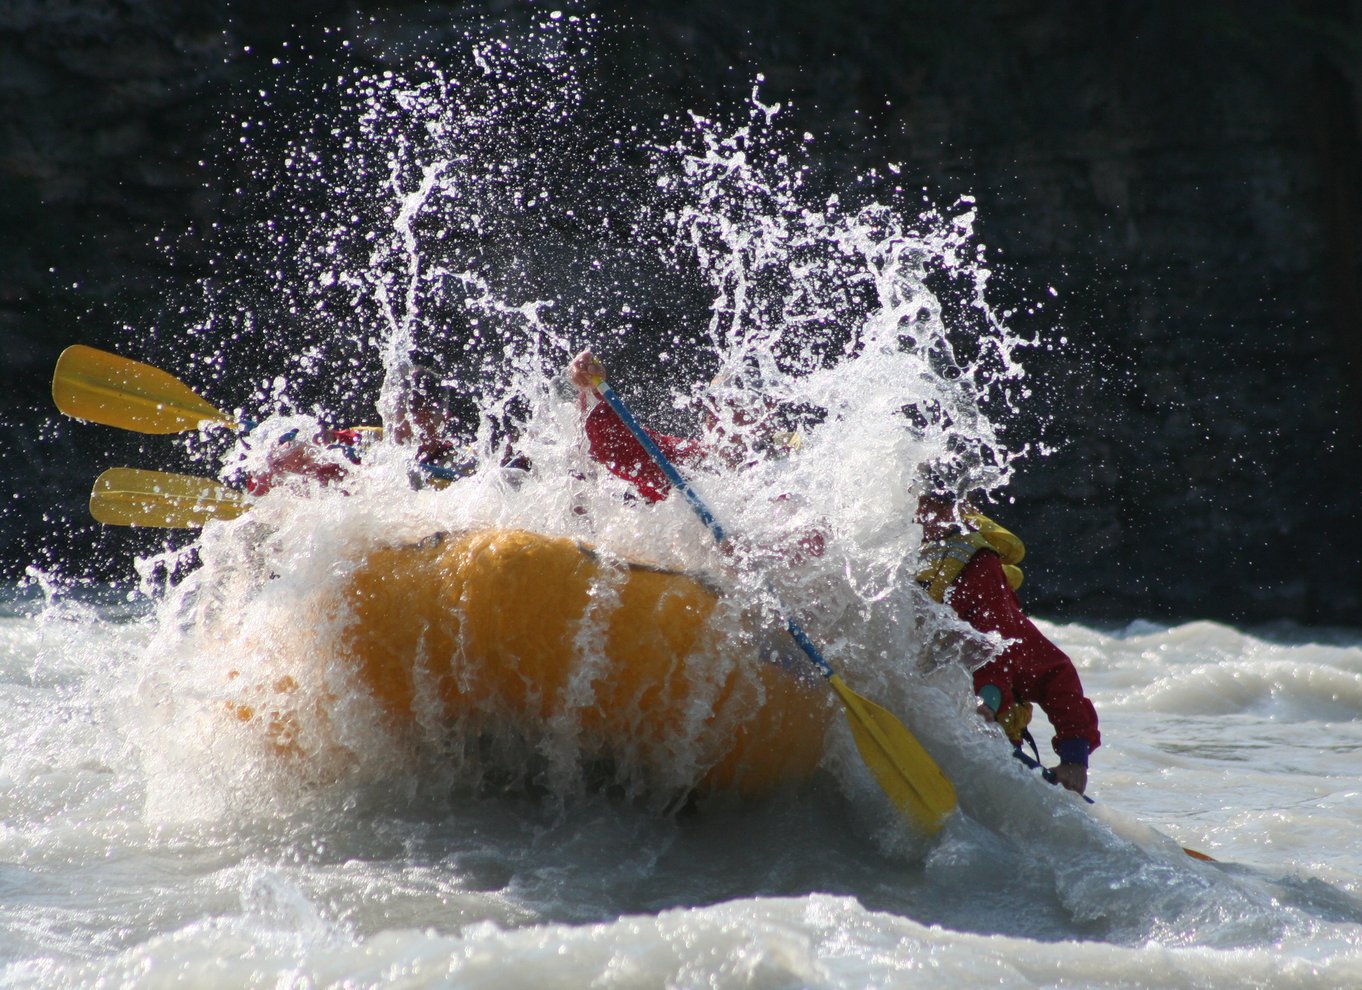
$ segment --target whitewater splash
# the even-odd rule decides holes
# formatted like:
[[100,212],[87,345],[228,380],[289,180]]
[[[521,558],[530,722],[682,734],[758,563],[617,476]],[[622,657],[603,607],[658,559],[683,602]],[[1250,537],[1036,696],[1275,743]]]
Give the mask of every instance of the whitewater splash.
[[[210,440],[197,450],[230,483],[263,471],[279,437],[311,433],[369,396],[382,421],[392,423],[414,362],[441,376],[454,398],[476,469],[448,486],[411,491],[411,451],[385,439],[356,467],[333,455],[346,480],[325,489],[300,478],[261,498],[245,520],[208,528],[191,551],[200,566],[168,596],[157,655],[221,658],[222,683],[167,681],[159,691],[211,722],[233,711],[278,747],[304,750],[309,782],[387,778],[412,742],[395,738],[342,659],[350,614],[334,605],[371,551],[451,533],[507,527],[576,540],[616,559],[705,576],[727,590],[716,634],[750,637],[752,607],[778,628],[772,591],[808,628],[836,670],[949,746],[975,732],[965,672],[987,648],[928,603],[917,586],[915,504],[927,484],[989,494],[1006,485],[1015,459],[993,422],[1025,392],[1017,339],[987,304],[988,271],[968,201],[949,211],[910,209],[889,168],[839,190],[819,178],[811,136],[791,134],[756,86],[734,121],[712,113],[640,127],[592,119],[580,84],[593,25],[570,17],[545,21],[530,44],[469,38],[463,74],[429,63],[343,81],[345,110],[301,129],[278,164],[260,165],[285,213],[261,218],[252,267],[288,276],[259,297],[220,290],[190,338],[198,363],[232,374],[245,328],[269,325],[284,366],[254,393],[247,417],[265,421],[230,448]],[[713,390],[775,409],[796,440],[778,456],[700,473],[693,481],[737,542],[737,557],[725,560],[679,499],[645,508],[585,454],[578,397],[560,376],[566,361],[585,345],[609,361],[614,385],[657,427],[704,438],[742,430],[723,412],[711,423],[697,413]],[[557,793],[578,788],[589,753],[572,751],[573,731],[542,738]],[[447,739],[429,738],[407,780],[451,772]],[[831,741],[827,763],[855,787],[866,781],[846,738]],[[260,794],[261,760],[230,750],[236,790]],[[827,549],[817,558],[791,551],[813,533]],[[677,766],[705,772],[694,753],[679,753]],[[920,675],[933,669],[941,687],[928,689]]]

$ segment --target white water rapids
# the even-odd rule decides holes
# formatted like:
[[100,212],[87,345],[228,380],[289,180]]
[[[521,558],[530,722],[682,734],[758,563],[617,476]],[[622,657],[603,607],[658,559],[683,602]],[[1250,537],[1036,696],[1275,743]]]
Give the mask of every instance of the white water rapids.
[[[787,134],[758,89],[730,120],[699,115],[598,141],[575,77],[588,27],[555,16],[521,47],[469,37],[466,76],[426,63],[340,81],[349,111],[301,128],[270,176],[281,212],[262,221],[250,256],[261,281],[206,280],[173,348],[176,372],[216,402],[266,420],[252,435],[188,438],[185,457],[229,483],[260,467],[279,435],[346,415],[391,415],[413,351],[463,397],[461,435],[480,467],[446,488],[411,488],[409,450],[383,443],[339,485],[283,484],[232,523],[211,523],[189,548],[142,562],[143,589],[128,598],[71,589],[50,574],[8,591],[0,618],[0,701],[8,715],[0,759],[0,977],[5,986],[974,987],[1341,987],[1362,985],[1362,859],[1355,754],[1362,745],[1362,632],[1134,622],[1121,628],[1041,624],[1074,659],[1103,723],[1087,804],[1029,774],[976,716],[966,668],[984,651],[916,586],[915,500],[929,481],[992,494],[989,512],[1026,538],[1026,521],[1007,514],[1007,484],[1034,451],[1008,440],[1004,426],[1026,408],[1025,348],[988,303],[990,272],[973,232],[974,203],[920,211],[887,168],[844,190],[826,187],[812,137]],[[526,529],[594,544],[604,555],[714,576],[734,602],[785,601],[853,687],[900,716],[955,783],[961,806],[938,836],[921,835],[892,812],[839,723],[813,779],[760,803],[705,802],[678,814],[641,789],[592,786],[569,718],[548,727],[513,785],[491,786],[458,737],[397,733],[328,649],[329,621],[308,603],[343,582],[372,549],[487,527]],[[695,401],[715,375],[782,408],[799,446],[751,465],[697,471],[696,485],[741,546],[725,559],[679,497],[647,507],[586,456],[576,398],[558,375],[573,352],[589,344],[610,361],[613,382],[647,422],[702,436]],[[233,685],[289,682],[310,759],[283,761],[231,715]],[[789,549],[815,529],[826,541],[822,557],[793,558]],[[681,724],[669,777],[693,783]],[[262,340],[281,366],[254,378]],[[505,467],[508,443],[530,468]],[[686,291],[705,301],[683,318]]]
[[[1079,625],[1043,627],[1074,656],[1102,717],[1106,742],[1094,757],[1091,808],[1014,768],[999,741],[976,729],[965,742],[988,771],[986,785],[956,777],[971,810],[920,851],[898,851],[877,832],[887,827],[874,785],[834,780],[854,772],[843,764],[805,790],[757,807],[720,809],[677,820],[597,797],[562,808],[521,797],[483,797],[442,788],[411,771],[302,794],[274,793],[269,803],[214,807],[201,793],[235,794],[240,782],[212,778],[213,724],[160,722],[146,682],[154,623],[70,603],[38,608],[32,601],[1,622],[0,692],[9,715],[0,771],[3,984],[10,986],[343,986],[1088,987],[1347,987],[1362,977],[1362,888],[1355,753],[1362,742],[1362,636],[1283,630],[1257,636],[1206,622],[1170,628],[1141,623],[1107,632]],[[216,678],[220,657],[190,657],[193,677]],[[1148,829],[1220,859],[1198,864]]]

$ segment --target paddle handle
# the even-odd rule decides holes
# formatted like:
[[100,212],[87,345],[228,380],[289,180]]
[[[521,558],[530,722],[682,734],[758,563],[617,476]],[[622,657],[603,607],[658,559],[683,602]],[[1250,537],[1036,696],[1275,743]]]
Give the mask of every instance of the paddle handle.
[[[697,492],[681,475],[652,438],[643,428],[608,383],[603,380],[596,380],[595,385],[598,392],[674,487],[683,493],[692,509],[721,545],[727,538],[722,526]],[[824,678],[832,678],[835,672],[799,624],[778,601],[783,620],[792,638]]]

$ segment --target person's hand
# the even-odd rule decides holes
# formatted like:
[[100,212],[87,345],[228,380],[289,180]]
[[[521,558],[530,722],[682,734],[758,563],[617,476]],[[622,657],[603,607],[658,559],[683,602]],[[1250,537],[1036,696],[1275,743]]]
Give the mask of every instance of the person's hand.
[[567,370],[567,375],[570,381],[580,390],[584,392],[594,390],[597,382],[607,377],[605,367],[590,350],[586,349],[577,355],[570,363]]
[[1053,769],[1053,774],[1056,781],[1067,789],[1080,794],[1085,792],[1087,780],[1087,768],[1080,763],[1061,763]]

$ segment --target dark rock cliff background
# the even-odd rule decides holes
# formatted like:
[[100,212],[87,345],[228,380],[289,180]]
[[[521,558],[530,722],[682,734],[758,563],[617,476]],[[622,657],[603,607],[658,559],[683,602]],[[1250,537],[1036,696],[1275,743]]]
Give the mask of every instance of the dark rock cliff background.
[[[1016,443],[1042,436],[1055,452],[1026,461],[999,516],[1022,534],[1031,548],[1025,597],[1041,615],[1095,618],[1204,618],[1362,625],[1362,527],[1357,523],[1362,447],[1362,1],[973,2],[604,1],[556,5],[617,25],[594,80],[600,101],[647,101],[659,113],[734,101],[764,73],[764,100],[785,102],[792,125],[820,135],[819,165],[847,172],[893,159],[940,204],[972,194],[997,277],[995,304],[1054,297],[1018,328],[1056,344],[1024,355],[1035,391],[1027,420],[1011,427]],[[230,172],[230,113],[250,104],[272,57],[292,58],[321,85],[348,63],[379,67],[393,44],[490,20],[514,29],[554,9],[550,5],[491,0],[481,3],[10,0],[0,4],[0,486],[3,565],[12,577],[32,564],[103,579],[125,577],[130,553],[159,546],[161,534],[100,531],[83,510],[92,476],[113,463],[170,467],[151,441],[63,421],[50,407],[50,369],[63,346],[81,341],[150,359],[202,383],[176,361],[174,320],[165,313],[165,286],[190,284],[209,268],[211,249],[194,234],[234,223],[246,194]]]

